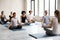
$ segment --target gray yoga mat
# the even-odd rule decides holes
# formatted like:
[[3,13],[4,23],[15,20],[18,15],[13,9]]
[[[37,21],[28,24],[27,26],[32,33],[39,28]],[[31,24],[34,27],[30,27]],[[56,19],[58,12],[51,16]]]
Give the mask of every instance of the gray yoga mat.
[[30,34],[28,35],[36,39],[48,37],[52,37],[54,36],[50,36],[42,33],[43,34]]

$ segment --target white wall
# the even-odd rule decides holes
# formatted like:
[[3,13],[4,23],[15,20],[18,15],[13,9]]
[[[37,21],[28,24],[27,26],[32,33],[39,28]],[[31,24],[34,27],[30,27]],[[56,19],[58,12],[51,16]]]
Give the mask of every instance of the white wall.
[[8,18],[11,11],[14,12],[16,12],[19,20],[21,13],[22,10],[25,10],[25,0],[0,0],[0,14],[2,10],[3,10],[6,15],[7,19]]

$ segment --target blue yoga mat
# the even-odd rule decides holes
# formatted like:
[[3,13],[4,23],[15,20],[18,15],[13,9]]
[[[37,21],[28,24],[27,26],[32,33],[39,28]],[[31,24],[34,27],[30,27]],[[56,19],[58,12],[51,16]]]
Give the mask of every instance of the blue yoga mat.
[[52,37],[54,36],[50,36],[42,33],[43,34],[30,34],[28,35],[36,39],[48,37]]

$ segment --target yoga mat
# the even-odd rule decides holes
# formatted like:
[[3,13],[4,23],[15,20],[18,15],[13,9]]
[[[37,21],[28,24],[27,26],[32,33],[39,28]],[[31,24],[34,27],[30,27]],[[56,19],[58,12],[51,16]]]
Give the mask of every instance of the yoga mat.
[[52,36],[47,35],[43,33],[41,34],[30,34],[28,35],[36,39],[48,37],[54,37]]

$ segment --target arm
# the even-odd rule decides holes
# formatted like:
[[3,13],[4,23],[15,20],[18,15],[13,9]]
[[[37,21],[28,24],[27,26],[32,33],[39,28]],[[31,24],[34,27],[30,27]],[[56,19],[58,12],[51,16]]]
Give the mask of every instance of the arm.
[[34,16],[33,18],[34,22],[36,20]]
[[6,16],[4,14],[4,16],[6,20]]
[[52,28],[53,26],[53,21],[51,21],[50,24],[47,25],[43,23],[42,26],[44,28]]
[[20,16],[20,21],[22,21],[22,16]]
[[20,24],[18,20],[17,19],[18,25],[22,26],[21,22]]
[[30,21],[28,16],[26,16],[27,21],[30,22],[32,21]]
[[43,19],[42,18],[43,22],[42,28],[43,27],[48,28],[52,28],[53,24],[53,20],[52,19],[51,21],[49,17],[49,23],[47,26],[44,22],[44,16]]
[[0,16],[0,22],[1,20],[1,14]]
[[49,23],[50,21],[49,28],[52,28],[53,26],[54,21],[53,23],[54,20],[51,20],[49,16]]
[[29,18],[30,17],[26,16],[27,21],[29,21],[28,17]]
[[17,19],[18,24],[20,24],[18,20]]
[[11,21],[8,27],[9,28],[13,25],[12,21]]
[[0,18],[1,20],[1,16],[0,14]]
[[10,19],[10,14],[9,16],[9,21]]
[[44,24],[44,17],[42,17],[42,21]]

